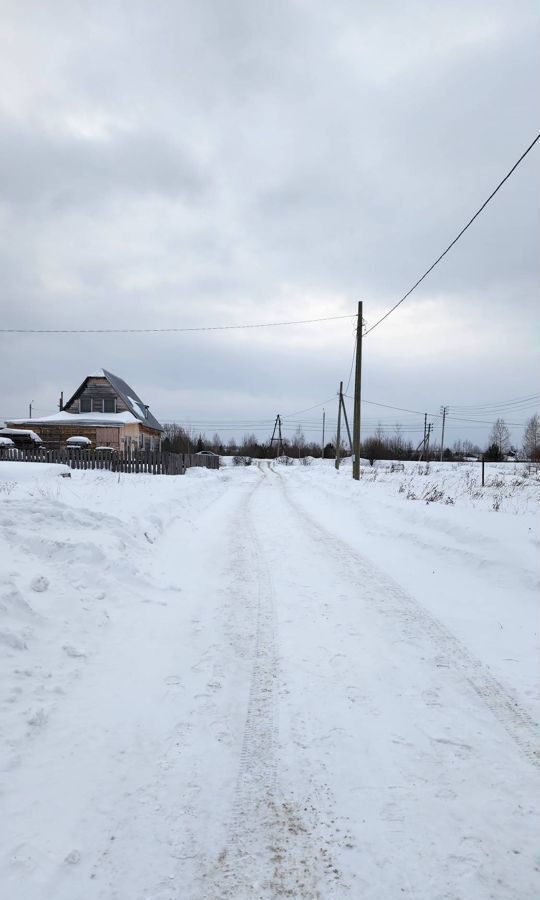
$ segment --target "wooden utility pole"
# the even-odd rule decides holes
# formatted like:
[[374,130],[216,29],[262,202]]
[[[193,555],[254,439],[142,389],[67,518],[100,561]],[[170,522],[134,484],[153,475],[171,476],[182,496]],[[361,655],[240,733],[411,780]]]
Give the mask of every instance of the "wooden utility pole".
[[433,428],[433,423],[429,423],[427,427],[426,442],[426,462],[429,462],[429,452],[430,438],[431,432]]
[[[277,443],[276,457],[279,457],[281,453],[282,443],[281,421],[280,414],[277,414],[272,435],[271,442],[270,440],[271,450],[275,439]],[[278,431],[278,438],[275,437],[276,431]]]
[[343,382],[340,382],[339,394],[338,409],[337,432],[336,440],[335,461],[335,466],[336,470],[339,470],[340,463],[341,437],[341,411],[343,399],[342,397],[343,389]]
[[427,427],[427,413],[425,413],[424,416],[424,433],[422,443],[422,450],[420,456],[420,462],[423,458],[423,456],[425,452],[426,447]]
[[353,479],[359,480],[360,476],[360,440],[361,418],[361,380],[362,358],[362,338],[363,304],[360,300],[358,306],[357,330],[356,341],[356,356],[355,379],[354,402],[353,435],[353,444],[352,448],[353,456],[352,469]]
[[32,402],[30,402],[29,407],[29,417],[31,420],[32,416]]
[[343,396],[342,394],[342,409],[348,437],[351,453],[353,452],[353,445],[348,419],[346,408]]
[[444,448],[444,443],[445,421],[446,416],[448,409],[447,405],[441,407],[442,417],[442,430],[441,441],[440,456],[440,460],[442,463]]
[[325,454],[325,411],[323,408],[322,421],[322,449],[321,458],[324,458]]

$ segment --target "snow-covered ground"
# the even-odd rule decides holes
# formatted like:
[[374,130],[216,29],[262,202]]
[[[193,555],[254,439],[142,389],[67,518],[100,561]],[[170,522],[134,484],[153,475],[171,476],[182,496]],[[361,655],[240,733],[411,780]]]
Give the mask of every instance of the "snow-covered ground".
[[0,895],[3,900],[265,900],[271,898],[471,900],[532,898],[538,895],[538,729],[538,476],[522,466],[486,466],[486,488],[479,487],[480,466],[378,466],[353,483],[347,463],[338,474],[330,464],[192,469],[183,477],[118,475],[101,471],[65,471],[64,467],[0,462]]

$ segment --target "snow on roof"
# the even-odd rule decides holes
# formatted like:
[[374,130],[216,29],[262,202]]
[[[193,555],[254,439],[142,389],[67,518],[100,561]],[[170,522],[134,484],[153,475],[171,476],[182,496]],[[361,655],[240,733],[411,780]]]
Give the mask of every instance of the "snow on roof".
[[84,444],[86,445],[91,444],[91,440],[84,436],[72,436],[66,440],[66,444]]
[[[37,443],[42,443],[42,440],[40,436],[32,430],[18,429],[14,429],[8,427],[0,429],[0,435],[8,437],[11,435],[18,436],[24,435],[30,440]],[[40,420],[32,419],[31,421],[36,424]],[[26,420],[20,424],[28,424],[27,420]]]
[[128,395],[127,398],[136,416],[139,418],[142,416],[143,420],[146,416],[146,411],[142,403],[136,400],[132,397]]
[[[117,427],[128,424],[137,424],[140,420],[130,412],[112,413],[70,413],[62,411],[52,415],[39,418],[34,418],[30,421],[35,425],[42,424],[66,423],[78,426],[86,425]],[[28,424],[30,420],[19,419],[17,420],[12,420],[12,424],[19,424],[23,425]],[[20,435],[21,429],[13,429]]]
[[14,446],[14,442],[8,437],[0,436],[0,446]]
[[104,369],[100,369],[87,377],[72,396],[66,403],[66,407],[69,407],[74,400],[78,397],[84,388],[88,379],[94,377],[105,378],[119,397],[123,400],[126,405],[131,408],[138,421],[143,422],[146,426],[161,432],[164,430],[161,425],[134,390],[123,379]]

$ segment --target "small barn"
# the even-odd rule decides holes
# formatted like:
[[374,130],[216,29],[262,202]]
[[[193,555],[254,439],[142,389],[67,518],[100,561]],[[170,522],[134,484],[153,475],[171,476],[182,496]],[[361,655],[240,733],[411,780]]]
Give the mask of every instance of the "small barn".
[[23,449],[36,446],[42,444],[42,440],[38,434],[33,430],[24,428],[5,427],[0,429],[0,444],[3,446],[14,446]]
[[160,450],[163,428],[150,411],[149,407],[123,379],[102,368],[93,374],[88,375],[58,413],[40,418],[19,419],[8,422],[9,437],[13,439],[13,432],[31,429],[49,448],[65,447],[70,438],[76,437],[89,439],[88,447],[109,448],[129,454],[137,450]]

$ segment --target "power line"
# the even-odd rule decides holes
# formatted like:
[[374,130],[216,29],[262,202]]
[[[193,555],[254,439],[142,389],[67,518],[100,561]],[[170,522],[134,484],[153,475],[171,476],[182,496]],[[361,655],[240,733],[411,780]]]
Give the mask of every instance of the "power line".
[[[367,400],[362,400],[362,403],[366,403],[372,405],[403,412],[420,415],[424,415],[426,413],[419,410],[415,410],[404,408]],[[490,425],[494,424],[493,420],[487,420],[453,415],[453,414],[447,412],[447,419],[451,418],[455,421],[462,422],[466,422]],[[441,418],[443,414],[432,412],[426,412],[431,417]],[[519,427],[523,427],[523,423],[513,422],[506,422],[507,425]],[[349,399],[353,399],[350,395],[346,395]],[[453,407],[449,407],[450,411]]]
[[357,342],[355,337],[353,347],[353,351],[350,369],[347,382],[344,393],[346,395],[348,391],[350,384],[354,367],[356,356],[356,346]]
[[80,329],[0,329],[0,333],[13,334],[93,334],[162,333],[196,332],[223,331],[301,325],[330,321],[355,318],[353,314],[330,316],[311,319],[235,325],[159,328]]
[[373,325],[365,332],[365,336],[372,331],[395,311],[412,293],[433,270],[444,257],[457,242],[486,207],[504,184],[510,177],[534,146],[540,139],[540,132],[521,156],[493,191],[487,199],[443,252],[398,302],[390,309]]
[[485,403],[465,405],[455,405],[451,408],[462,411],[472,411],[492,409],[502,409],[507,407],[520,406],[525,404],[528,406],[536,404],[540,401],[540,394],[537,393],[504,401],[489,403]]
[[281,416],[282,419],[288,419],[301,414],[309,411],[316,408],[323,406],[328,403],[335,399],[335,394],[333,396],[314,405],[305,409]]

